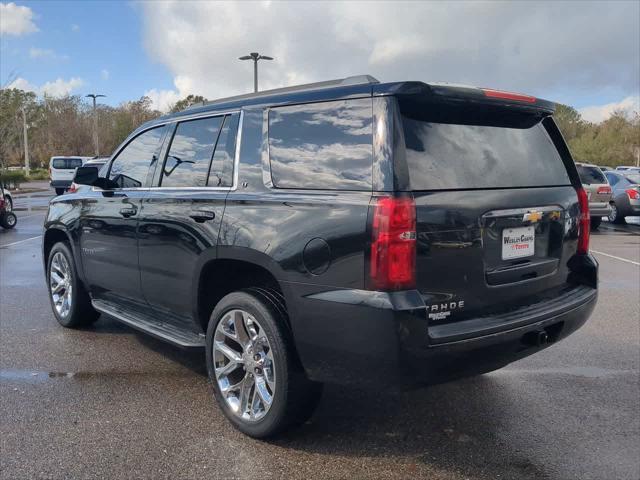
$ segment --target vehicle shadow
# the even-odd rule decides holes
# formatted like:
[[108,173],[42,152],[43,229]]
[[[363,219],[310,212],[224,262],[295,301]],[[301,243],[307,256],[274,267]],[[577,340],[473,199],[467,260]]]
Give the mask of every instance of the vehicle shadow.
[[521,453],[511,449],[499,432],[510,429],[501,406],[505,404],[505,385],[491,375],[478,377],[404,392],[364,391],[334,386],[326,386],[323,399],[315,415],[305,425],[269,442],[280,447],[313,453],[363,457],[396,456],[443,471],[454,472],[474,478],[498,478],[539,479],[548,477],[543,468]]

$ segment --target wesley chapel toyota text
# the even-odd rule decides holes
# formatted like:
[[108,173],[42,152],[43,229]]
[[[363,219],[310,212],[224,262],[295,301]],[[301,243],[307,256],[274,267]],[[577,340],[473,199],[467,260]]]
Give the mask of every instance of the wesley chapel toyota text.
[[51,200],[46,220],[43,253],[53,313],[64,327],[78,327],[92,323],[101,313],[178,346],[205,349],[209,375],[219,407],[237,428],[254,437],[270,436],[310,417],[326,381],[380,388],[385,384],[439,382],[494,370],[540,350],[576,331],[590,316],[597,299],[597,263],[589,253],[589,204],[569,151],[552,118],[554,104],[533,97],[494,90],[413,82],[385,83],[363,76],[218,100],[148,122],[130,135],[100,172],[93,167],[78,167],[74,183],[90,186]]

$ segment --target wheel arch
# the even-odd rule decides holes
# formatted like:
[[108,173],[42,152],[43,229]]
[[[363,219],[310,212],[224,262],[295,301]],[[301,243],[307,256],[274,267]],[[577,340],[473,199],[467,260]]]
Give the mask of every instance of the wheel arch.
[[86,288],[84,273],[82,266],[82,261],[80,257],[79,252],[68,230],[60,226],[56,225],[47,228],[44,233],[42,247],[42,255],[45,275],[47,271],[48,261],[50,252],[54,245],[59,242],[64,242],[68,244],[73,255],[77,274],[80,280]]
[[278,264],[268,255],[249,248],[225,247],[219,247],[216,255],[211,252],[202,257],[193,279],[194,305],[193,317],[205,332],[212,311],[216,304],[226,295],[231,292],[256,287],[268,289],[273,291],[280,295],[285,308],[287,296],[281,280],[282,276],[282,271]]

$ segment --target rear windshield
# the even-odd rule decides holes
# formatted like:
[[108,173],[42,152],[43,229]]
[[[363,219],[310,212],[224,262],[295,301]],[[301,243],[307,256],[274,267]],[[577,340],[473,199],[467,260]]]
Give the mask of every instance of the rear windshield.
[[403,116],[404,131],[410,180],[412,190],[475,189],[492,188],[570,185],[570,180],[561,158],[543,126],[539,122],[532,125],[522,122],[515,127],[492,124],[448,122],[446,115],[439,114],[436,122],[426,118]]
[[82,159],[74,158],[55,158],[52,162],[52,168],[59,169],[74,169],[82,166]]
[[585,184],[601,184],[608,183],[604,175],[601,170],[597,167],[591,167],[587,166],[577,165],[577,170],[582,183]]

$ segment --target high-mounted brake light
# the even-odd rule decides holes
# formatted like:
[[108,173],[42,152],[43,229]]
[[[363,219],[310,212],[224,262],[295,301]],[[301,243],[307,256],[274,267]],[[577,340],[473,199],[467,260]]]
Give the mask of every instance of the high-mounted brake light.
[[636,190],[632,188],[625,190],[629,198],[630,199],[635,200],[640,199],[640,193]]
[[486,97],[498,99],[511,100],[529,103],[536,103],[536,98],[532,96],[516,93],[497,90],[491,89],[481,89]]
[[410,197],[378,197],[375,202],[373,217],[372,239],[370,261],[370,283],[372,288],[376,290],[401,290],[414,288],[416,280],[415,274],[416,252],[416,211],[414,199]]
[[597,190],[597,194],[610,194],[611,192],[611,187],[609,186],[599,186]]
[[576,190],[577,192],[580,210],[579,225],[579,230],[577,252],[579,254],[589,254],[590,217],[588,197],[583,187],[578,187]]

